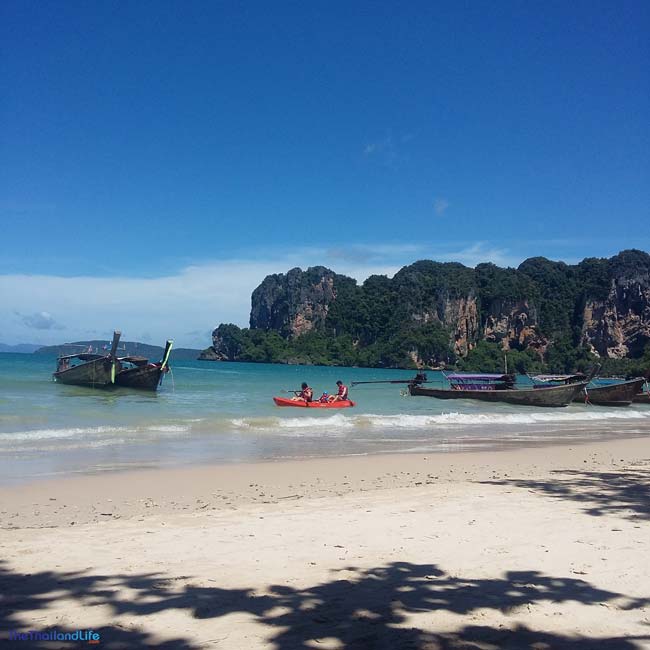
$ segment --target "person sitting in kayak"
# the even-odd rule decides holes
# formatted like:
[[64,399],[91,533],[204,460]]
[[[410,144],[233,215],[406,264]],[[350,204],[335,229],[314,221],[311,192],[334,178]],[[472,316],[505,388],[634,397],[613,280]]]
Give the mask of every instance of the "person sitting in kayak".
[[338,380],[336,383],[338,390],[337,394],[330,399],[330,401],[344,401],[348,400],[348,387],[344,385],[342,381]]
[[312,402],[313,398],[313,390],[305,381],[301,385],[301,390],[292,400],[303,400],[307,402]]
[[330,401],[330,397],[327,392],[323,392],[323,393],[319,400],[322,403],[326,403]]

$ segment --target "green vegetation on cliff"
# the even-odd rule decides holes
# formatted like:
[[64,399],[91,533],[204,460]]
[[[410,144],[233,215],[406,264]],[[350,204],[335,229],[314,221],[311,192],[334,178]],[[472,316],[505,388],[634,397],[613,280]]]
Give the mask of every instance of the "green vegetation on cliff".
[[418,367],[409,353],[416,349],[428,358],[434,359],[448,352],[448,333],[441,328],[431,328],[426,331],[416,329],[383,338],[368,345],[359,346],[349,334],[335,335],[312,331],[288,341],[275,332],[267,332],[257,329],[240,328],[231,324],[222,324],[215,331],[213,335],[218,342],[220,354],[216,355],[213,347],[203,352],[203,358],[255,362],[345,366],[384,367]]
[[[231,350],[231,355],[220,359],[265,363],[284,363],[313,365],[412,368],[420,367],[408,353],[417,348],[425,358],[435,359],[447,354],[447,365],[454,366],[463,371],[503,372],[507,356],[508,370],[523,373],[587,371],[595,365],[602,365],[603,374],[615,376],[640,376],[646,374],[650,368],[650,343],[646,346],[644,354],[640,359],[599,359],[583,348],[564,345],[554,345],[545,362],[532,350],[510,350],[505,353],[500,345],[482,340],[463,358],[457,358],[449,353],[447,333],[440,328],[434,335],[413,332],[388,338],[364,347],[355,346],[352,338],[347,334],[336,337],[316,332],[310,332],[291,341],[285,340],[276,333],[259,330],[242,329],[232,324],[219,325],[215,333],[223,342],[224,347]],[[210,354],[211,348],[203,353],[206,359],[217,358]]]
[[539,257],[526,260],[517,269],[501,268],[487,262],[472,269],[457,263],[440,263],[424,260],[403,268],[391,279],[384,276],[370,276],[362,285],[320,266],[267,277],[253,293],[250,329],[222,323],[213,333],[213,346],[202,353],[202,358],[260,362],[383,367],[428,367],[443,364],[467,370],[502,371],[506,352],[509,368],[521,372],[568,372],[585,369],[605,359],[605,370],[610,374],[636,374],[650,367],[650,254],[632,249],[609,259],[588,258],[573,266]]

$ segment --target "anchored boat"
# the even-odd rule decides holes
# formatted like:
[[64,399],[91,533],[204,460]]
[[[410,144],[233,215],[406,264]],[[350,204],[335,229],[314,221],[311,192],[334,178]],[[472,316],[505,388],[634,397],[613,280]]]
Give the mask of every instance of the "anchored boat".
[[[610,406],[629,406],[640,392],[645,382],[644,378],[637,378],[628,381],[586,388],[586,397],[585,402],[597,405]],[[576,401],[582,401],[577,398]]]
[[646,381],[642,390],[642,391],[636,394],[633,399],[634,403],[650,404],[650,382]]
[[507,374],[476,374],[456,373],[445,375],[450,384],[450,388],[433,388],[422,386],[423,382],[416,379],[408,383],[408,393],[413,396],[425,396],[440,399],[471,399],[492,402],[501,402],[519,405],[542,407],[564,407],[573,401],[575,397],[581,393],[588,382],[582,381],[564,385],[522,388],[515,388],[515,376]]
[[102,388],[112,385],[120,368],[120,363],[115,355],[121,334],[121,331],[115,331],[113,337],[110,353],[106,355],[88,352],[60,356],[57,361],[57,369],[53,374],[54,380],[66,384]]
[[164,376],[169,370],[168,362],[173,344],[173,340],[167,340],[163,356],[160,362],[156,363],[151,363],[147,358],[135,356],[120,357],[118,361],[122,367],[115,377],[115,384],[119,386],[152,391],[156,391],[158,387],[162,382]]
[[[634,401],[636,396],[641,390],[644,383],[644,378],[637,378],[630,380],[600,385],[588,384],[582,393],[575,396],[573,401],[602,406],[628,406]],[[588,379],[583,375],[537,375],[530,378],[536,382],[540,382],[544,385],[574,384],[578,381],[582,381]]]

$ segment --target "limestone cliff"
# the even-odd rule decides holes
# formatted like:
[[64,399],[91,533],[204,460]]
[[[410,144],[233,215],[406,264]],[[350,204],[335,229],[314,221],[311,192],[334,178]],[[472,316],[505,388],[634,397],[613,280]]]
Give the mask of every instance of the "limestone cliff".
[[587,297],[582,313],[581,343],[597,356],[609,358],[639,357],[650,338],[650,264],[644,255],[631,255],[632,252],[625,252],[614,258],[612,268],[608,280],[607,295],[602,299]]
[[239,361],[243,347],[243,340],[241,335],[241,331],[237,326],[230,324],[221,324],[212,332],[212,346],[203,351],[199,357],[199,360],[221,361]]
[[539,326],[537,318],[537,309],[525,299],[519,300],[507,300],[499,299],[491,302],[484,317],[482,338],[489,342],[499,343],[503,350],[516,349],[522,350],[533,349],[541,356],[543,356],[549,341],[539,332]]
[[[573,366],[577,357],[571,351],[591,352],[602,357],[639,359],[650,340],[650,255],[641,251],[625,251],[610,259],[587,258],[575,266],[538,257],[527,260],[516,269],[504,269],[486,263],[472,269],[456,263],[440,263],[424,260],[402,268],[392,279],[374,275],[361,285],[322,266],[268,276],[252,293],[250,331],[223,324],[213,332],[213,346],[206,351],[203,358],[249,360],[308,358],[328,363],[333,353],[342,365],[397,365],[408,363],[425,366],[465,357],[482,341],[498,345],[500,349],[535,353],[526,358],[547,361],[558,368]],[[312,332],[328,339],[319,345],[314,337],[300,338]],[[333,341],[341,340],[339,349],[332,353]]]
[[213,345],[201,351],[197,359],[203,361],[236,361],[236,358],[232,358],[224,354],[220,351]]
[[284,274],[269,275],[253,292],[250,319],[251,329],[274,330],[286,337],[296,337],[315,329],[321,329],[325,323],[330,303],[336,298],[335,279],[337,274],[321,266],[315,266],[304,272],[299,268],[295,268]]
[[438,323],[445,328],[450,331],[450,344],[454,353],[459,356],[464,356],[472,349],[479,337],[479,321],[476,297],[471,294],[464,297],[451,297],[447,295],[440,296],[438,308],[430,311],[425,309],[421,312],[412,312],[411,317],[414,322],[425,326],[430,323]]

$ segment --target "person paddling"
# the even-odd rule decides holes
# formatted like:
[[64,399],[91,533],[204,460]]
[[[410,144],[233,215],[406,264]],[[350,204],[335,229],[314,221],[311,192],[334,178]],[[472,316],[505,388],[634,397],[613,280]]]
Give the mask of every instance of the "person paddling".
[[301,390],[292,400],[303,400],[308,403],[313,400],[313,390],[305,381],[301,385]]
[[344,401],[348,400],[348,387],[344,385],[342,381],[338,380],[336,383],[338,390],[337,394],[331,398],[331,401]]

